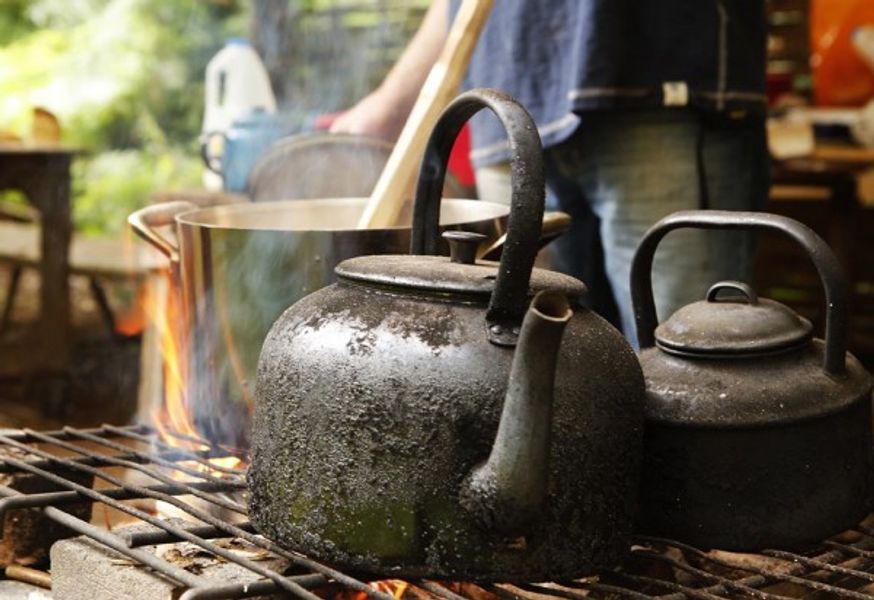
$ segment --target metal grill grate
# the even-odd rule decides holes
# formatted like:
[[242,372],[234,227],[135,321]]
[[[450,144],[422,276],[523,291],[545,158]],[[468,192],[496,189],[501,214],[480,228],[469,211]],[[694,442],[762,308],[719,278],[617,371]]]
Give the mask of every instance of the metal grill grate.
[[[232,452],[180,434],[169,434],[181,442],[193,444],[194,450],[180,449],[161,441],[154,431],[144,426],[107,427],[41,432],[27,430],[0,432],[0,449],[11,446],[29,454],[28,460],[3,456],[0,473],[26,472],[52,482],[61,492],[24,494],[0,485],[0,519],[10,509],[39,507],[46,516],[187,587],[182,600],[243,598],[274,594],[317,600],[326,597],[326,590],[350,590],[378,600],[395,600],[392,595],[364,581],[282,548],[255,533],[245,519],[245,506],[238,501],[246,486],[243,470],[211,463],[212,459],[233,456]],[[874,599],[874,529],[864,525],[825,542],[807,556],[774,550],[751,555],[701,551],[678,542],[638,536],[627,563],[619,569],[572,582],[520,585],[450,583],[427,581],[408,582],[404,596],[420,600],[511,600],[549,597],[576,600],[587,598],[676,599],[752,598],[768,600],[790,597]],[[187,541],[216,556],[250,570],[257,582],[217,584],[142,549],[148,545]],[[148,532],[112,531],[84,522],[59,508],[87,500],[110,507],[157,528]],[[216,542],[225,538],[240,538],[273,557],[281,557],[293,565],[293,574],[277,572]],[[183,527],[138,507],[129,500],[160,500],[202,522]],[[57,472],[94,475],[98,490],[84,487]],[[117,474],[120,468],[138,472],[155,482],[149,485],[133,484]],[[238,514],[244,522],[232,525],[208,507]]]

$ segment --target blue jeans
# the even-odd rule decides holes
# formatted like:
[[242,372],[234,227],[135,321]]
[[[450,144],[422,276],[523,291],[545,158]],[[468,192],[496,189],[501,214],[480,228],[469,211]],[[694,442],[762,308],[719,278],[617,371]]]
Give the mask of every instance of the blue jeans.
[[[548,183],[557,208],[571,214],[576,224],[555,249],[557,268],[575,275],[588,275],[595,308],[609,286],[616,303],[623,331],[636,347],[636,336],[629,282],[631,260],[641,237],[658,220],[674,211],[701,208],[725,210],[760,210],[766,203],[769,180],[769,164],[763,119],[757,118],[732,119],[691,110],[656,110],[586,113],[578,130],[570,139],[546,152]],[[755,246],[754,235],[743,232],[681,230],[666,235],[655,256],[652,279],[659,320],[663,320],[681,306],[704,298],[708,286],[722,279],[750,280]]]
[[[636,347],[636,333],[629,291],[630,263],[641,237],[657,220],[675,211],[702,208],[726,210],[761,210],[767,198],[769,165],[763,119],[755,118],[735,119],[687,110],[656,110],[587,112],[573,137],[545,152],[549,208],[568,212],[574,219],[571,229],[551,245],[552,267],[582,279],[589,289],[588,305],[619,327]],[[654,294],[660,321],[684,305],[702,299],[711,284],[724,279],[750,280],[755,243],[753,234],[738,232],[683,230],[669,233],[659,245],[653,268]],[[508,198],[509,169],[504,165],[477,170],[478,189],[492,188],[485,199]]]

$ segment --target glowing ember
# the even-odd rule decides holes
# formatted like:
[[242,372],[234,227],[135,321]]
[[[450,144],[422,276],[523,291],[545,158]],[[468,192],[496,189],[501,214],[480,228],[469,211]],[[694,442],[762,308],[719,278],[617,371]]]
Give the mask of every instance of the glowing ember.
[[[402,599],[409,585],[406,581],[394,579],[383,580],[370,582],[369,585],[378,591],[391,595],[398,600]],[[333,600],[368,600],[367,594],[363,592],[345,591],[336,595]]]
[[[136,285],[137,295],[135,302],[121,307],[116,313],[114,327],[116,333],[129,337],[141,334],[145,328],[146,320],[144,309],[147,301],[148,285]],[[123,238],[122,250],[125,264],[130,265],[132,269],[143,261],[139,260],[142,252],[157,252],[152,249],[146,248],[141,244],[136,244],[132,231],[127,231]],[[139,280],[133,279],[133,283],[137,284]]]
[[138,288],[137,293],[137,300],[133,307],[120,310],[116,315],[115,324],[115,332],[124,336],[129,337],[141,334],[145,327],[145,321],[144,308],[148,300],[149,287],[146,285]]

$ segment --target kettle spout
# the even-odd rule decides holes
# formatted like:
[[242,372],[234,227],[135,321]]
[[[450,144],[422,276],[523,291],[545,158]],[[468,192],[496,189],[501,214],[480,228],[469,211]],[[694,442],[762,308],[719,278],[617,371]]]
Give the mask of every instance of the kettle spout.
[[514,356],[506,395],[495,441],[487,461],[477,466],[464,481],[460,495],[461,504],[487,527],[509,535],[519,534],[521,530],[541,509],[547,494],[554,380],[559,347],[564,329],[573,314],[565,297],[561,293],[545,291],[536,296],[524,318]]

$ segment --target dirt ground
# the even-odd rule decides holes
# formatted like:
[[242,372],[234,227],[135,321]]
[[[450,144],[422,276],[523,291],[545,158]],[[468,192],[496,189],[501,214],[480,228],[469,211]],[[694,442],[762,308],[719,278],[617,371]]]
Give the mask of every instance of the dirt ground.
[[[94,426],[102,423],[123,424],[130,423],[136,413],[140,339],[138,335],[125,336],[114,333],[102,318],[85,278],[71,277],[71,293],[75,343],[72,355],[73,361],[71,373],[61,382],[61,394],[49,392],[44,377],[27,375],[39,347],[37,334],[39,275],[33,270],[25,270],[15,298],[10,323],[0,334],[0,427],[31,427],[43,429],[64,425],[80,427]],[[119,315],[134,305],[136,291],[127,284],[112,283],[103,287]],[[0,306],[6,305],[10,268],[6,265],[0,265]]]

